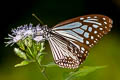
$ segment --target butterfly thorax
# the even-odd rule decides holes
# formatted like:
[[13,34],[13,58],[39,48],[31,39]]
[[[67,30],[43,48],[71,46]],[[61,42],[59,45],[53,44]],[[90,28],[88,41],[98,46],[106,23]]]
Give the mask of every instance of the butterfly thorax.
[[42,42],[43,41],[48,40],[48,39],[50,36],[50,29],[46,26],[48,25],[44,25],[42,26],[37,26],[35,30],[35,35],[34,33],[33,39],[38,42]]

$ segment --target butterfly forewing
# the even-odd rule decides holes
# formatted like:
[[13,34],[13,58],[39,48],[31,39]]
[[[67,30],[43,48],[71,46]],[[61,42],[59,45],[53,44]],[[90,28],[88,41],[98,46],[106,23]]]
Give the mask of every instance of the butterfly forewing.
[[91,47],[96,43],[97,43],[102,36],[108,32],[109,32],[112,26],[112,20],[106,16],[100,15],[85,15],[87,16],[82,16],[68,20],[65,21],[60,23],[61,24],[57,24],[54,28],[53,26],[53,30],[58,34],[59,34],[63,36],[69,37],[75,39],[79,42],[84,45],[88,45],[86,46]]
[[[104,34],[108,33],[110,30],[112,26],[112,20],[106,16],[103,16],[103,15],[86,15],[86,16],[80,16],[81,17],[73,18],[74,19],[66,20],[67,21],[61,22],[60,24],[58,24],[52,28],[52,33],[53,33],[53,35],[56,35],[57,34],[58,36],[55,37],[51,37],[51,39],[49,41],[52,48],[52,51],[53,51],[53,55],[57,55],[59,53],[58,57],[59,57],[60,54],[63,54],[63,56],[64,56],[64,54],[72,55],[72,56],[70,56],[71,57],[71,59],[73,59],[73,61],[74,61],[75,57],[77,61],[79,61],[79,63],[77,63],[77,66],[78,64],[80,65],[85,59],[88,54],[89,50],[91,47],[94,46],[100,39]],[[64,59],[64,61],[60,61],[63,62],[63,64],[67,64],[68,62],[67,61],[68,59]],[[60,50],[58,50],[57,52],[56,47],[59,49],[61,47],[61,53],[59,52]],[[60,60],[60,58],[57,58],[57,60],[56,60],[56,58],[55,58],[56,56],[54,56],[54,58],[56,62],[57,60]],[[58,63],[59,66],[62,66],[60,65],[61,63]],[[65,45],[62,45],[62,43],[65,44]],[[66,53],[67,50],[69,53]],[[67,55],[66,58],[69,58]],[[70,67],[66,67],[66,68],[70,68]],[[58,36],[61,36],[58,38]],[[55,39],[57,39],[56,41]],[[56,47],[54,45],[56,45]],[[62,43],[59,42],[62,42]],[[61,57],[64,58],[64,57]],[[52,39],[54,39],[52,40]],[[53,41],[55,41],[53,42]],[[53,45],[53,44],[55,44]],[[65,46],[65,45],[67,45]],[[73,56],[75,56],[73,57]],[[65,66],[63,65],[65,67]],[[53,47],[54,47],[54,48]],[[59,48],[58,47],[59,47]],[[63,49],[62,48],[63,48]],[[72,60],[71,60],[72,61]],[[74,63],[74,62],[73,62]],[[72,67],[72,66],[71,66]],[[78,67],[78,66],[77,67]],[[75,67],[74,68],[75,68]]]

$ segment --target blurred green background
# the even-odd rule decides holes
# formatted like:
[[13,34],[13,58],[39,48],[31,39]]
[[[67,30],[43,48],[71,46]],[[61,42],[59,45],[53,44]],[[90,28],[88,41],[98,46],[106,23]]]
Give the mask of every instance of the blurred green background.
[[[95,72],[91,73],[86,76],[81,78],[80,80],[120,80],[120,29],[120,1],[118,0],[90,0],[33,0],[29,1],[25,0],[19,0],[13,1],[9,0],[11,1],[1,1],[0,10],[1,10],[0,15],[1,20],[0,25],[1,23],[0,30],[0,80],[44,80],[43,76],[41,76],[41,73],[38,68],[35,64],[31,64],[23,67],[14,68],[14,65],[22,61],[22,59],[21,59],[14,54],[13,49],[15,45],[11,47],[5,47],[4,40],[5,42],[4,37],[7,37],[7,34],[10,33],[11,29],[21,25],[32,23],[36,26],[39,22],[30,14],[34,13],[46,24],[50,27],[52,27],[58,23],[65,20],[79,16],[85,15],[88,14],[102,14],[108,16],[113,19],[114,24],[113,25],[112,31],[110,32],[101,39],[97,45],[90,50],[90,54],[86,60],[81,66],[81,67],[86,66],[101,66],[106,65],[109,67],[102,69],[98,70]],[[47,68],[46,73],[47,71],[48,78],[51,80],[64,80],[63,77],[66,72],[71,71],[67,69],[52,67],[54,68]],[[45,57],[43,63],[44,64],[46,64],[52,61],[53,61],[53,59],[49,45],[47,41],[46,42],[46,50],[48,53]]]

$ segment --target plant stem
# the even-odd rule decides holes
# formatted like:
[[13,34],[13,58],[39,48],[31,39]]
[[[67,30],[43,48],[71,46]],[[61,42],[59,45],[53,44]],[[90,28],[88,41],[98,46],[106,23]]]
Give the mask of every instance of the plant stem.
[[36,62],[42,74],[46,79],[47,80],[49,80],[45,72],[45,68],[41,66],[41,65],[36,59]]

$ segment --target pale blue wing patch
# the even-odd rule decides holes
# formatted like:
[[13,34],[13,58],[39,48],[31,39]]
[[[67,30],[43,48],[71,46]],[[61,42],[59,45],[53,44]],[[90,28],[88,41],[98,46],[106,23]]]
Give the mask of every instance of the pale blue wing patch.
[[81,29],[87,30],[88,25],[87,27],[87,25],[84,25],[80,27],[83,28]]
[[100,26],[96,25],[91,25],[95,28],[98,28]]
[[87,32],[85,32],[84,35],[85,38],[89,38],[89,33]]
[[83,22],[92,23],[96,24],[101,26],[102,24],[98,22],[97,23],[98,19],[85,19],[87,20],[83,20]]
[[92,32],[92,27],[89,27],[88,30],[90,32]]
[[72,30],[78,33],[81,34],[85,33],[83,32],[85,31],[79,28],[75,29]]
[[53,28],[52,30],[63,29],[70,29],[74,28],[79,27],[83,24],[79,22],[74,22],[72,23],[71,23],[61,26]]

